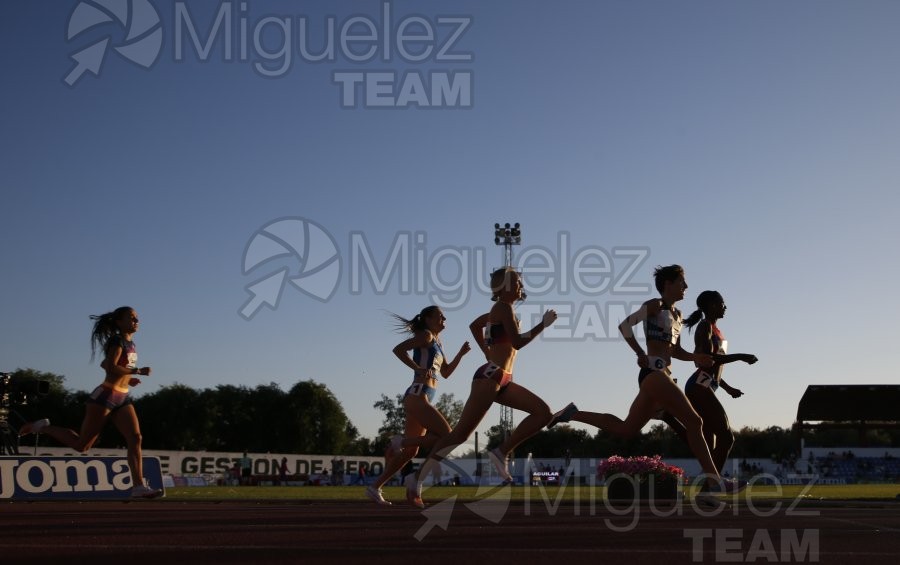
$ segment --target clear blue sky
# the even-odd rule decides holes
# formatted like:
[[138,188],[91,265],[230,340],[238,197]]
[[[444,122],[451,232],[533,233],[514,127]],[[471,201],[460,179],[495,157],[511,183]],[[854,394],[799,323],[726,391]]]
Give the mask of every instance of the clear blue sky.
[[[91,390],[102,373],[89,359],[89,316],[128,303],[140,313],[139,355],[155,372],[135,393],[146,393],[176,382],[200,389],[226,384],[251,386],[311,379],[328,385],[363,435],[374,437],[383,415],[371,406],[381,394],[400,394],[412,377],[390,352],[403,336],[393,333],[386,310],[410,316],[432,301],[440,283],[429,276],[417,286],[414,272],[432,273],[464,287],[462,304],[446,308],[448,327],[442,341],[452,354],[469,335],[467,323],[490,306],[481,274],[503,260],[493,241],[493,222],[521,221],[525,240],[515,255],[544,248],[557,267],[584,249],[614,258],[609,270],[632,290],[590,294],[557,278],[525,303],[573,309],[552,334],[522,350],[514,376],[557,408],[574,399],[583,408],[625,415],[637,389],[635,359],[626,344],[609,332],[631,304],[648,299],[653,266],[678,262],[685,266],[690,287],[681,308],[688,313],[701,289],[721,290],[730,309],[721,325],[732,352],[755,353],[759,364],[728,366],[724,377],[746,393],[740,400],[719,394],[735,427],[789,426],[808,384],[897,382],[889,356],[896,339],[900,182],[900,3],[887,1],[593,2],[476,1],[389,2],[391,53],[383,52],[383,1],[178,3],[160,0],[86,2],[14,0],[0,6],[0,56],[5,75],[0,95],[0,163],[2,194],[0,369],[30,368],[63,374],[70,389]],[[293,279],[312,267],[294,258],[273,258],[245,274],[242,267],[249,241],[266,225],[286,217],[306,218],[335,238],[341,270],[332,295],[322,302],[286,283],[274,307],[239,314],[251,298],[247,286],[284,268]],[[441,107],[367,107],[364,86],[355,87],[355,107],[342,107],[341,72],[369,78],[371,101],[423,93],[416,83],[472,79]],[[364,241],[379,269],[407,235],[411,243],[411,274],[397,271],[380,286],[363,275],[360,289],[352,289],[353,241]],[[206,55],[198,52],[186,27],[189,20],[200,42],[211,36],[219,6],[232,9],[231,54],[221,26]],[[473,351],[440,390],[464,399],[480,356]],[[434,31],[434,39],[403,44],[423,61],[403,60],[396,46],[401,26],[412,36]],[[336,35],[332,59],[312,63],[307,55],[322,51],[330,23]],[[594,311],[610,318],[593,336],[578,332]],[[355,37],[367,34],[369,21],[379,40],[340,44],[342,25]],[[479,269],[447,259],[467,253],[487,257]],[[328,255],[327,240],[311,240],[309,252]],[[291,62],[278,52],[286,34],[292,37]],[[93,53],[100,76],[77,66]],[[622,251],[644,250],[646,256],[636,265]],[[380,74],[394,72],[399,84],[379,84]],[[674,370],[684,380],[693,369],[682,362]],[[377,50],[367,61],[352,61],[371,46]],[[500,418],[495,407],[481,429]],[[526,286],[548,281],[531,273]]]

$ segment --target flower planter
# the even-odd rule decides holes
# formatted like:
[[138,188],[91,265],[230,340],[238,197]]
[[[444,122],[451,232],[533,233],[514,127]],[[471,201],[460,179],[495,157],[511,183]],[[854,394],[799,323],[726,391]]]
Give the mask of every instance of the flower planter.
[[683,469],[664,463],[659,455],[651,457],[642,456],[625,458],[614,455],[601,462],[598,468],[598,473],[606,482],[607,489],[606,494],[607,499],[612,501],[659,500],[674,500],[678,498],[684,474]]

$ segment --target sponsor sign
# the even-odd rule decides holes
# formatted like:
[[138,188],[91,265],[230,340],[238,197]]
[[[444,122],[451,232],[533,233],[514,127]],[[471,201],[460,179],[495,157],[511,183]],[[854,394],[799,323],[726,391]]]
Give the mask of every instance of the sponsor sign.
[[[127,460],[123,457],[47,457],[5,456],[0,458],[0,500],[79,500],[122,499],[129,498],[132,480]],[[143,457],[143,475],[152,488],[163,488],[163,482],[160,461],[155,457]]]

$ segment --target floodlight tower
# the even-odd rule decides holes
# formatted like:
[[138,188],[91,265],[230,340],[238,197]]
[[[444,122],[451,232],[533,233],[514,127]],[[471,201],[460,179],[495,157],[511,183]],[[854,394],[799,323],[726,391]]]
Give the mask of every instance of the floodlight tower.
[[506,223],[501,227],[500,223],[495,223],[495,244],[504,246],[504,266],[508,267],[512,267],[512,245],[521,245],[521,233],[520,224],[516,223],[511,226],[510,223]]
[[[505,223],[502,227],[500,223],[495,223],[495,237],[494,241],[497,246],[502,245],[504,248],[504,266],[508,267],[512,267],[512,245],[521,245],[521,231],[519,223],[514,223],[511,227],[510,223]],[[511,408],[506,406],[501,405],[500,427],[503,431],[503,436],[505,440],[510,434],[513,428],[513,412]]]

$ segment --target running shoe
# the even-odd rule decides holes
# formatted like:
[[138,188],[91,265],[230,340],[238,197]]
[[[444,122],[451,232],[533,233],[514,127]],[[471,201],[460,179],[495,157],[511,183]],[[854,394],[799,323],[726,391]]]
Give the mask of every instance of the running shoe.
[[742,491],[748,484],[748,482],[744,480],[726,479],[722,479],[716,484],[711,487],[708,483],[701,488],[701,493],[706,494],[736,494]]
[[136,485],[131,490],[130,497],[133,499],[151,499],[156,498],[162,495],[163,491],[159,489],[154,489],[146,485]]
[[425,505],[421,497],[421,485],[417,482],[415,473],[411,473],[405,477],[404,482],[406,489],[406,493],[407,501],[413,506],[420,509],[424,509]]
[[694,503],[701,507],[709,509],[717,509],[719,510],[729,508],[729,505],[722,499],[707,492],[699,492],[694,498]]
[[578,410],[577,406],[573,403],[570,403],[559,411],[553,414],[551,421],[545,426],[548,430],[558,423],[569,422],[574,415]]
[[507,455],[501,454],[498,448],[494,448],[488,452],[491,461],[497,470],[502,481],[507,484],[511,483],[513,479],[508,470],[508,459]]
[[720,492],[727,494],[737,494],[742,491],[747,487],[748,483],[746,480],[725,479],[719,483]]
[[372,486],[367,486],[365,490],[368,497],[376,503],[383,506],[389,506],[393,504],[389,501],[385,500],[383,496],[383,492],[381,488],[377,488],[377,489]]
[[19,431],[19,436],[24,436],[33,433],[38,434],[45,427],[50,425],[49,419],[42,419],[33,422],[27,423],[22,426]]

